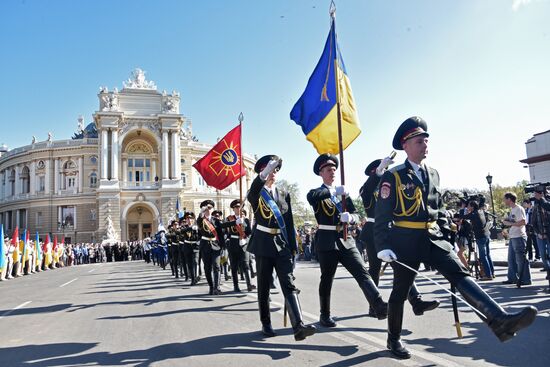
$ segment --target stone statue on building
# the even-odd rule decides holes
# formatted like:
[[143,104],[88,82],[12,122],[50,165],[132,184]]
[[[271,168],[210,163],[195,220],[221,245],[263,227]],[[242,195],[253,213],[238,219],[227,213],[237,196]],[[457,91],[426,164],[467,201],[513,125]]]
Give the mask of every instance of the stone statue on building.
[[78,133],[82,133],[84,130],[84,126],[83,117],[81,114],[78,118],[78,125],[77,129]]
[[47,141],[50,145],[51,144],[53,139],[53,135],[52,132],[48,132],[48,136]]
[[164,98],[163,109],[163,113],[177,113],[177,103],[175,99],[176,98],[166,97]]
[[147,81],[145,77],[145,73],[141,68],[137,68],[132,71],[131,77],[127,81],[123,82],[124,87],[130,89],[151,89],[156,90],[157,87],[153,81]]
[[36,142],[36,138],[33,134],[32,139],[31,145],[32,143],[34,145]]
[[107,94],[103,94],[101,97],[101,110],[104,111],[118,111],[119,107],[118,95],[114,93],[109,93]]

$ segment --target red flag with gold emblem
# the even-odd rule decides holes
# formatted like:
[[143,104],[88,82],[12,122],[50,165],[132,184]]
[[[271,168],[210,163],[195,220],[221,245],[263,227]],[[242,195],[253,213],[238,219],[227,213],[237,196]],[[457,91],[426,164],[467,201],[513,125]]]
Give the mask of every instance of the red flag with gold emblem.
[[246,174],[245,169],[241,162],[242,157],[241,144],[241,125],[238,125],[228,133],[203,157],[192,166],[201,174],[207,184],[217,189],[222,190]]

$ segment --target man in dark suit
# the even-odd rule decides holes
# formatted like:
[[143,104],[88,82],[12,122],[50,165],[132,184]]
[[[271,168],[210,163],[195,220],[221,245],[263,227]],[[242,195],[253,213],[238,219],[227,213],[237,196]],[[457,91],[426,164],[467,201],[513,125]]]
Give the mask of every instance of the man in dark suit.
[[316,333],[316,328],[311,325],[306,326],[303,322],[301,308],[298,297],[299,290],[294,286],[293,259],[297,250],[294,223],[292,213],[290,195],[275,186],[277,173],[281,167],[282,161],[278,156],[268,155],[257,160],[254,170],[258,175],[252,183],[247,197],[254,211],[256,223],[253,229],[252,237],[248,246],[248,251],[256,255],[258,285],[258,302],[263,335],[270,337],[275,336],[271,323],[269,304],[269,296],[272,273],[275,267],[285,299],[296,342]]
[[[335,327],[336,324],[330,313],[330,299],[333,280],[338,264],[341,263],[354,277],[368,302],[374,310],[378,319],[385,319],[387,315],[387,305],[383,300],[376,286],[368,272],[362,257],[352,240],[350,234],[348,240],[344,241],[345,224],[358,222],[358,217],[355,213],[355,208],[352,201],[346,192],[344,186],[333,186],[336,171],[339,164],[338,158],[331,154],[321,154],[314,163],[313,172],[322,177],[323,183],[320,187],[309,191],[306,198],[314,211],[318,226],[316,249],[321,271],[321,277],[319,287],[320,311],[320,325],[327,327]],[[343,195],[346,199],[344,208],[341,198]]]
[[410,353],[400,341],[403,315],[403,305],[416,274],[401,264],[405,264],[414,269],[418,269],[421,261],[436,269],[455,286],[467,302],[479,311],[483,319],[502,342],[511,339],[517,331],[530,325],[535,319],[537,312],[536,308],[529,306],[514,314],[505,312],[471,277],[468,271],[457,257],[450,243],[446,241],[439,226],[446,225],[438,172],[434,169],[426,166],[423,162],[427,155],[428,142],[427,123],[419,117],[411,117],[403,122],[394,136],[393,147],[398,150],[404,150],[408,156],[405,163],[393,168],[382,176],[376,208],[375,229],[375,241],[379,258],[388,262],[396,260],[402,263],[394,265],[394,278],[393,287],[388,304],[388,335],[387,346],[393,355],[399,358],[410,358]]
[[[382,159],[378,159],[370,163],[365,170],[365,174],[369,177],[360,190],[360,194],[367,216],[365,225],[361,231],[360,238],[366,244],[369,266],[369,273],[375,283],[378,287],[382,260],[378,259],[374,239],[375,210],[378,191],[378,187],[381,177],[384,173],[389,165],[394,161],[389,157]],[[425,312],[436,308],[440,305],[438,301],[424,301],[414,282],[413,282],[408,295],[408,300],[412,306],[414,314],[420,316]],[[369,310],[369,315],[375,315],[374,310]]]

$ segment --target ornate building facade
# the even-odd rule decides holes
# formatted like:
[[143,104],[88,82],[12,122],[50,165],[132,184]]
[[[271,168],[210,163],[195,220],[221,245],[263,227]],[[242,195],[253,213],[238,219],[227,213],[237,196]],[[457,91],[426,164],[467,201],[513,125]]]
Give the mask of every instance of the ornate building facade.
[[[123,241],[142,239],[156,233],[159,223],[166,223],[174,217],[178,200],[181,210],[192,210],[198,213],[200,202],[208,198],[214,200],[218,209],[230,214],[229,203],[239,197],[239,181],[220,191],[208,186],[192,165],[213,147],[200,142],[192,135],[192,123],[180,111],[180,97],[178,93],[158,92],[154,83],[146,80],[143,70],[136,69],[121,91],[101,87],[98,95],[99,108],[93,115],[93,122],[84,127],[83,119],[79,118],[79,131],[69,140],[53,140],[51,132],[46,141],[38,142],[34,137],[30,145],[0,152],[0,223],[4,223],[5,233],[11,233],[15,227],[26,228],[43,236],[49,233],[65,238],[67,242],[100,242],[105,236],[107,217],[111,220],[119,239]],[[255,158],[246,154],[243,161],[248,175],[243,178],[243,194],[247,191],[252,180],[252,175]]]

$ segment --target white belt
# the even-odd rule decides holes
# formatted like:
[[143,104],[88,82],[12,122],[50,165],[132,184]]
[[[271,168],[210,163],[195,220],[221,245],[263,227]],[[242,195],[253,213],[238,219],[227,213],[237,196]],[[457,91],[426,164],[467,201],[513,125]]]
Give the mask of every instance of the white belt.
[[240,239],[240,236],[238,235],[231,235],[230,238],[236,239]]
[[366,221],[369,222],[374,223],[375,222],[375,218],[366,218]]
[[201,239],[207,241],[214,241],[217,239],[214,237],[208,237],[202,236]]
[[324,230],[339,231],[339,230],[338,226],[334,225],[327,225],[319,224],[317,229]]
[[196,244],[196,241],[184,240],[184,243],[191,244]]
[[273,234],[280,234],[281,232],[282,231],[278,228],[271,228],[267,227],[257,224],[256,227],[259,230],[266,233]]

